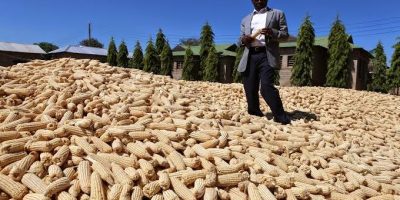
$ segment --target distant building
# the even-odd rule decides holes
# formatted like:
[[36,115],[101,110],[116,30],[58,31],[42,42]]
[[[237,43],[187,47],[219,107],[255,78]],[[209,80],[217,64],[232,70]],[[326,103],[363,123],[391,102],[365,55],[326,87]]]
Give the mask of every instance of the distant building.
[[49,54],[51,59],[66,58],[87,59],[95,59],[100,61],[101,62],[106,62],[107,58],[107,50],[102,48],[89,47],[77,45],[71,45],[52,51],[47,54]]
[[43,56],[47,53],[37,45],[29,44],[22,44],[7,42],[0,42],[0,66],[11,66],[19,63],[23,63],[28,62],[35,59],[43,59]]
[[[347,39],[353,49],[351,57],[352,62],[350,63],[349,68],[351,73],[348,88],[359,90],[367,90],[367,85],[369,73],[369,64],[372,57],[371,53],[360,47],[354,44],[351,36]],[[312,85],[317,86],[323,86],[326,82],[327,67],[328,53],[328,37],[319,37],[315,38],[315,42],[313,51],[314,57],[314,66],[312,70]],[[290,86],[291,71],[294,64],[294,58],[296,47],[296,40],[291,42],[285,42],[280,44],[281,63],[280,78],[280,82],[281,86]]]
[[[219,54],[218,80],[218,82],[225,83],[232,83],[232,74],[235,62],[237,45],[235,44],[224,44],[215,46],[218,54]],[[182,73],[182,69],[184,61],[185,52],[188,46],[183,45],[179,45],[172,49],[173,53],[173,68],[172,75],[174,79],[181,79]],[[190,48],[193,52],[194,55],[195,65],[200,66],[200,46],[191,46]]]

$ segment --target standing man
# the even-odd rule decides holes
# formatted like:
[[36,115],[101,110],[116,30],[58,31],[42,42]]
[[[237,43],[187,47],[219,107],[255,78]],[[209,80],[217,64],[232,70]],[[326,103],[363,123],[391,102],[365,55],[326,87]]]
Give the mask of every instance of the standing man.
[[261,94],[273,113],[274,121],[283,124],[290,124],[290,118],[284,111],[279,92],[273,85],[275,69],[279,66],[278,63],[280,59],[279,50],[279,41],[287,39],[289,35],[285,16],[282,11],[267,7],[268,0],[252,0],[255,10],[244,18],[241,23],[241,36],[240,40],[245,49],[238,68],[238,71],[242,73],[244,87],[248,105],[248,114],[259,116],[265,116],[260,109],[259,94],[261,80]]

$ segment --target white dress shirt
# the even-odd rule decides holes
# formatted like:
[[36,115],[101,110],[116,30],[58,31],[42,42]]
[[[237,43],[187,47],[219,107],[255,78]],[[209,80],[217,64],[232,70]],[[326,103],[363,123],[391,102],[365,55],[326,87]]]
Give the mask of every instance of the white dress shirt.
[[[253,17],[251,23],[251,34],[252,34],[260,30],[261,29],[265,28],[266,24],[267,12],[267,8],[264,8],[259,11],[254,10],[253,13]],[[261,34],[259,35],[258,35],[252,43],[251,45],[252,47],[265,46],[265,35]]]

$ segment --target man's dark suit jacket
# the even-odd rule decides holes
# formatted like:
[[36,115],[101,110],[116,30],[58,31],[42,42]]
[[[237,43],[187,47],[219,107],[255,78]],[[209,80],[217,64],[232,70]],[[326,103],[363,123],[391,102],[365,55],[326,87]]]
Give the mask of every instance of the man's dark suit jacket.
[[[271,67],[276,68],[280,67],[279,62],[280,58],[279,49],[279,41],[284,41],[289,37],[287,24],[285,16],[283,12],[277,9],[267,8],[267,14],[266,27],[272,28],[273,33],[272,37],[266,45],[266,50],[268,62]],[[254,11],[242,20],[241,25],[241,36],[246,35],[251,35],[251,23],[253,16]],[[244,72],[246,69],[248,61],[249,50],[250,46],[246,46],[238,68],[238,72]]]

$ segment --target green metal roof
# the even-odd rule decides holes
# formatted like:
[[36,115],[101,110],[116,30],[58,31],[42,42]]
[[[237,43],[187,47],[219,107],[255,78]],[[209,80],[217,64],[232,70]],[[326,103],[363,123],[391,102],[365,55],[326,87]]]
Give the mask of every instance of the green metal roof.
[[[236,57],[236,52],[231,51],[226,49],[228,49],[228,48],[234,45],[235,44],[221,44],[219,45],[215,45],[215,46],[217,53],[219,53],[223,56],[229,56]],[[190,48],[193,52],[193,55],[198,56],[200,55],[200,46],[190,46]],[[185,55],[185,51],[173,51],[173,56],[183,56]],[[185,50],[189,47],[185,45],[178,45],[181,47],[185,49]]]
[[[328,46],[329,42],[328,37],[316,37],[315,40],[314,45],[316,46],[325,47],[323,48],[328,48]],[[293,42],[288,42],[280,43],[279,47],[280,46],[282,48],[286,48],[295,47],[297,46],[297,42],[295,41]],[[360,49],[363,47],[360,47],[350,42],[351,47],[354,49]],[[349,36],[349,40],[352,40],[351,36]]]
[[234,52],[227,50],[223,50],[221,55],[224,56],[229,56],[236,57],[237,53],[235,52]]

